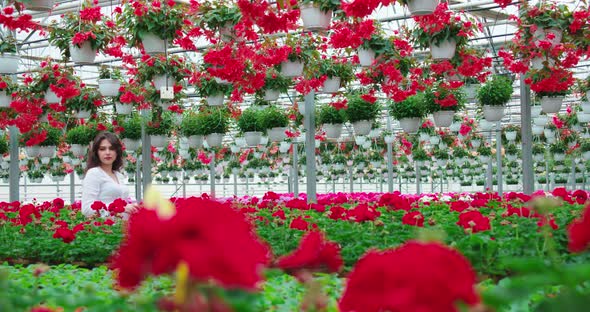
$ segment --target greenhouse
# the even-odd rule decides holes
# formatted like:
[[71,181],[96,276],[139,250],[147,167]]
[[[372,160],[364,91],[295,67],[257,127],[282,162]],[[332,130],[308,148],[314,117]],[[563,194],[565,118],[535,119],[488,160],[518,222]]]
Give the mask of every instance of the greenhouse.
[[590,8],[586,0],[159,0],[3,0],[0,15],[0,268],[0,311],[451,311],[584,311],[590,302],[590,169]]

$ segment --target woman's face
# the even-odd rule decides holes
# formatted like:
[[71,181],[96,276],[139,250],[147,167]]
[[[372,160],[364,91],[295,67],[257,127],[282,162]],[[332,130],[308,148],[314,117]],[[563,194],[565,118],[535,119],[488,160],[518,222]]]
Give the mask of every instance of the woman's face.
[[114,147],[107,139],[103,139],[100,143],[99,145],[98,152],[98,156],[101,163],[101,164],[106,165],[112,165],[114,161],[115,161],[117,157],[117,153]]

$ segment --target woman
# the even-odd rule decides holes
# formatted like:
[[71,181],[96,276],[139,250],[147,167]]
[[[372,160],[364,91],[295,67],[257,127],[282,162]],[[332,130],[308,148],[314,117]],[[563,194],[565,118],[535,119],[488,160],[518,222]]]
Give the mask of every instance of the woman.
[[[126,200],[129,196],[129,191],[127,187],[121,183],[123,176],[119,171],[122,167],[123,161],[122,156],[122,145],[118,137],[112,133],[108,132],[102,132],[94,139],[88,159],[86,173],[83,180],[82,197],[82,212],[85,216],[89,217],[96,214],[91,205],[96,201],[101,201],[107,206],[115,200],[119,198]],[[125,208],[125,212],[129,213],[133,211],[137,208],[137,204],[128,204]],[[107,211],[102,211],[101,215],[105,216]]]

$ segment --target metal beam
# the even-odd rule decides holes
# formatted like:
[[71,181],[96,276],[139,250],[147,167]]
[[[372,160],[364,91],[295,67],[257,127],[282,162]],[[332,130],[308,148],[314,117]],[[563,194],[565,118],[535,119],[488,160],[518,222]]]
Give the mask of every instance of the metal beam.
[[304,98],[305,111],[304,124],[306,132],[305,135],[306,168],[306,178],[307,182],[306,189],[308,203],[317,203],[316,167],[315,142],[315,108],[314,97],[315,93],[312,89]]
[[19,163],[19,149],[18,142],[19,130],[14,126],[9,126],[10,142],[10,156],[9,179],[9,202],[19,201],[20,176]]
[[523,193],[528,194],[532,194],[534,189],[534,176],[532,154],[532,137],[531,114],[531,95],[529,86],[524,81],[524,77],[522,74],[520,78],[521,108],[521,130],[523,162],[522,161],[523,177]]

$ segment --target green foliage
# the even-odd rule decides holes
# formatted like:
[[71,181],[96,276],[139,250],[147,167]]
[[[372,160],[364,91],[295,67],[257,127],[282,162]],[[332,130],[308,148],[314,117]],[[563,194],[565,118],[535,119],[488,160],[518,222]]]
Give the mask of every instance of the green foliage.
[[429,157],[424,149],[418,146],[417,146],[412,149],[412,156],[414,161],[425,161],[430,159],[430,157]]
[[201,4],[199,11],[202,13],[200,21],[201,21],[201,26],[210,30],[216,30],[222,27],[232,27],[239,22],[242,17],[241,11],[237,5],[233,5],[229,2],[219,1],[209,1]]
[[341,77],[341,84],[347,83],[351,81],[355,78],[352,64],[344,61],[339,61],[329,58],[321,59],[318,65],[318,76],[322,76],[325,75],[329,78]]
[[123,120],[120,125],[124,130],[120,133],[121,139],[126,138],[132,140],[141,140],[141,127],[142,121],[141,117],[137,114],[132,114]]
[[453,157],[456,158],[461,158],[468,157],[469,155],[469,154],[465,148],[459,147],[457,147],[453,149]]
[[[177,2],[174,6],[161,5],[161,9],[157,10],[150,8],[140,16],[136,16],[134,7],[130,5],[123,6],[123,13],[118,16],[116,22],[121,28],[126,30],[126,38],[130,46],[139,47],[142,39],[147,34],[152,34],[159,37],[160,39],[172,41],[177,35],[177,30],[181,30],[183,26],[183,21],[186,17],[186,5]],[[143,4],[150,6],[149,1]]]
[[199,132],[201,126],[199,124],[199,118],[197,113],[190,111],[186,111],[183,115],[182,122],[181,122],[179,131],[181,135],[185,137],[189,137],[195,135],[200,135]]
[[146,130],[146,135],[164,135],[169,136],[174,128],[174,124],[172,118],[172,112],[166,112],[156,113],[156,112],[152,115],[152,119],[147,123]]
[[287,114],[282,110],[278,107],[274,105],[269,105],[271,106],[265,107],[261,112],[260,121],[263,129],[271,129],[277,127],[287,127],[289,123],[289,118]]
[[2,155],[9,152],[9,144],[6,136],[4,135],[0,135],[0,155]]
[[374,121],[378,116],[380,112],[380,106],[378,102],[372,103],[366,101],[361,97],[361,93],[356,92],[348,95],[348,106],[345,112],[348,121],[352,123],[363,120],[367,120]]
[[11,53],[16,54],[17,52],[17,43],[14,37],[10,36],[3,36],[0,40],[0,55],[6,53]]
[[65,105],[69,109],[75,111],[88,111],[95,112],[97,108],[97,104],[102,105],[102,97],[97,89],[86,87],[82,87],[84,88],[80,88],[80,94],[74,97],[67,100]]
[[507,144],[509,145],[505,146],[505,153],[508,154],[514,155],[518,155],[520,151],[516,145],[514,144]]
[[196,87],[198,94],[202,97],[212,96],[220,94],[230,94],[232,87],[231,85],[226,85],[218,83],[215,79],[211,78],[203,78],[197,83]]
[[68,130],[67,130],[65,139],[66,143],[71,144],[79,144],[87,146],[92,142],[98,133],[97,129],[88,125],[79,125]]
[[[532,154],[544,154],[545,152],[545,145],[544,145],[541,143],[537,143],[532,146]],[[589,147],[590,149],[590,146]]]
[[549,149],[552,154],[564,154],[568,149],[567,143],[561,140],[557,140],[556,142],[550,145]]
[[146,62],[139,62],[137,69],[137,81],[146,82],[152,80],[155,76],[162,75],[166,75],[168,78],[168,85],[171,86],[175,83],[181,81],[185,76],[185,62],[180,56],[174,55],[170,55],[167,57],[163,55],[158,55],[150,57],[151,63]]
[[392,50],[392,46],[391,42],[384,37],[385,35],[381,32],[376,32],[372,34],[370,39],[363,41],[360,47],[366,49],[373,50],[377,56],[388,52]]
[[262,95],[264,90],[276,90],[282,93],[287,92],[292,83],[292,80],[281,75],[273,71],[272,73],[267,73],[264,86],[259,90],[258,89],[257,94]]
[[263,119],[263,111],[259,107],[251,106],[242,112],[240,116],[237,121],[237,125],[242,133],[260,131],[264,130],[262,119]]
[[[431,113],[443,110],[452,111],[458,111],[464,108],[466,103],[466,95],[460,88],[456,89],[451,89],[441,83],[436,83],[433,87],[426,90],[424,94],[425,105],[428,113]],[[456,105],[452,106],[442,106],[438,104],[454,98]]]
[[450,156],[447,150],[444,150],[439,148],[435,148],[434,150],[433,148],[433,156],[437,159],[445,160],[450,158]]
[[[454,13],[450,18],[450,23],[446,25],[441,29],[434,33],[426,32],[417,22],[412,32],[411,37],[415,44],[424,49],[430,48],[431,44],[438,45],[448,40],[454,40],[457,44],[457,48],[467,45],[468,40],[467,36],[458,36],[462,32],[478,31],[477,26],[477,21],[473,18],[468,18],[464,16],[460,16],[459,13]],[[471,23],[469,25],[465,22]],[[460,17],[460,19],[455,19]]]
[[590,139],[583,139],[580,143],[580,149],[582,152],[586,152],[590,151]]
[[307,4],[313,4],[319,7],[322,12],[328,12],[330,11],[335,12],[339,10],[340,10],[341,3],[340,0],[302,0],[301,2],[300,0],[300,5]]
[[318,114],[318,124],[343,124],[346,120],[346,113],[344,109],[337,109],[333,106],[329,104],[325,104],[320,107]]
[[418,94],[411,96],[400,102],[390,102],[389,109],[391,116],[397,120],[405,118],[421,118],[425,117],[426,113],[425,101],[423,92]]
[[226,108],[218,107],[212,107],[206,109],[198,113],[199,123],[200,127],[197,133],[201,135],[206,135],[214,133],[220,133],[224,134],[228,131],[229,123],[229,114]]
[[511,99],[513,91],[513,86],[512,81],[509,77],[497,75],[494,75],[491,80],[490,80],[480,87],[477,93],[477,99],[481,105],[498,106],[504,106]]
[[491,156],[492,152],[491,148],[489,146],[485,146],[483,143],[477,150],[480,156]]
[[43,125],[41,128],[48,132],[45,141],[42,142],[38,145],[43,146],[57,146],[61,143],[63,134],[63,131],[60,129],[54,128],[48,125]]
[[124,79],[119,68],[103,65],[99,67],[99,79],[116,79],[120,80]]

